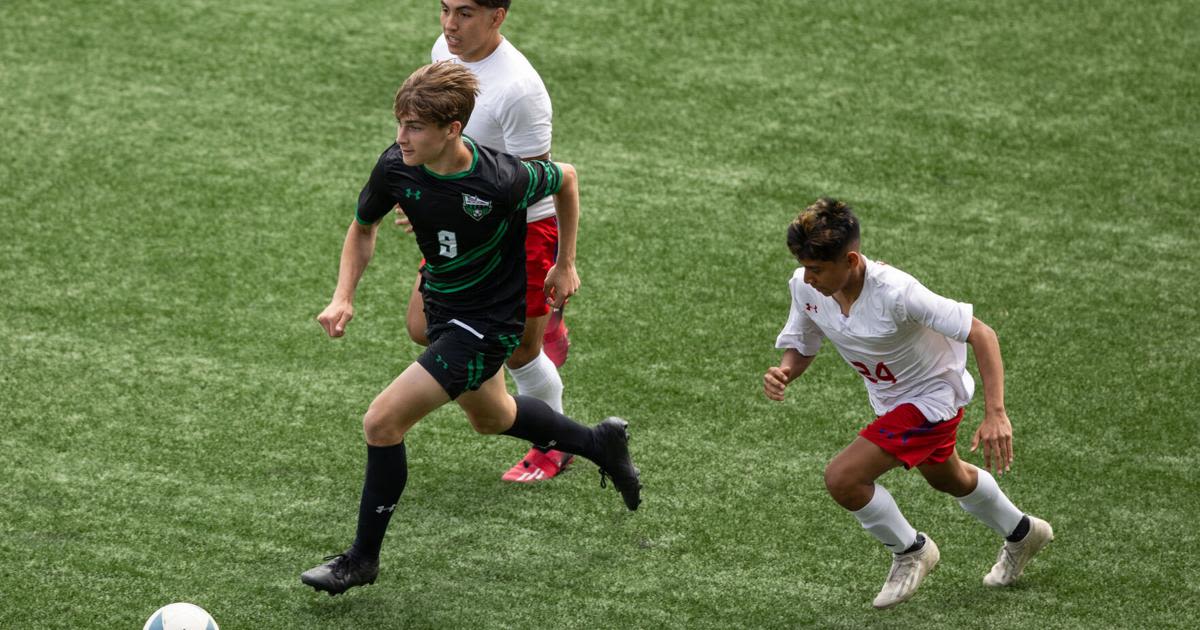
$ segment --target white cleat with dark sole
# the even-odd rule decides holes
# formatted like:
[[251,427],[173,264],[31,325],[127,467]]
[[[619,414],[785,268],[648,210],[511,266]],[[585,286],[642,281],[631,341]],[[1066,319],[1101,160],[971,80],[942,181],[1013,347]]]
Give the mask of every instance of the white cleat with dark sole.
[[1054,538],[1053,530],[1050,523],[1029,515],[1030,525],[1028,533],[1020,542],[1005,542],[998,555],[996,562],[988,574],[984,576],[983,582],[986,586],[995,587],[1009,586],[1016,582],[1030,560]]
[[873,602],[873,606],[878,609],[891,608],[911,598],[929,573],[939,561],[940,553],[936,543],[926,535],[922,534],[925,538],[925,542],[921,549],[909,553],[893,554],[893,562],[885,584]]

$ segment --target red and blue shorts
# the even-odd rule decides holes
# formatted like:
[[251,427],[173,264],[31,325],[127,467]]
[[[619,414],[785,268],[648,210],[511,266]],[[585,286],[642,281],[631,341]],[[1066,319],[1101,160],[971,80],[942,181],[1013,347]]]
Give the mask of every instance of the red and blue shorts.
[[526,237],[526,318],[533,318],[548,315],[550,309],[544,289],[547,272],[555,264],[558,246],[558,225],[556,217],[552,216],[544,219],[528,223]]
[[963,409],[960,408],[956,416],[946,421],[929,422],[915,405],[905,403],[877,418],[860,432],[860,436],[877,445],[885,451],[902,461],[906,468],[928,464],[944,463],[954,454],[958,427],[963,417]]

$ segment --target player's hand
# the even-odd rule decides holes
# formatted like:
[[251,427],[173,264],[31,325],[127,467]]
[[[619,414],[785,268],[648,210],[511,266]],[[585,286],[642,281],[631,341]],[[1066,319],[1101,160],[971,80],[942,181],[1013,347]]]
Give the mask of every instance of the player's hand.
[[768,369],[764,376],[764,393],[770,400],[784,401],[784,393],[790,378],[790,369],[786,367],[777,367],[773,366]]
[[394,222],[396,226],[404,228],[405,233],[412,233],[414,229],[410,222],[410,221],[399,204],[396,204],[393,210],[397,217]]
[[570,265],[555,264],[547,272],[544,284],[544,291],[551,302],[552,308],[561,309],[568,299],[577,292],[580,285],[580,281],[574,266]]
[[327,333],[331,337],[340,337],[344,335],[346,325],[350,322],[354,315],[354,311],[353,307],[350,303],[338,300],[334,300],[317,316],[317,321]]
[[970,449],[973,453],[982,441],[985,470],[993,470],[998,476],[1010,470],[1013,459],[1012,434],[1012,427],[1005,411],[985,412],[985,417],[972,438]]

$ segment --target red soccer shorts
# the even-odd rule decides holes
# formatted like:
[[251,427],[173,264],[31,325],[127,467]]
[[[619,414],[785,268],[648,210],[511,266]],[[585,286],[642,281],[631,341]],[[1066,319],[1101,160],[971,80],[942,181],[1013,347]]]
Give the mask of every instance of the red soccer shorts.
[[549,314],[550,308],[544,290],[546,274],[554,264],[557,256],[558,238],[557,218],[553,216],[527,224],[526,243],[526,273],[527,277],[526,318],[540,317]]
[[916,406],[906,403],[877,418],[860,432],[860,436],[877,445],[885,451],[901,460],[907,468],[927,464],[942,463],[949,459],[955,451],[957,429],[963,417],[963,411],[960,407],[957,416],[948,420],[937,422],[928,422]]

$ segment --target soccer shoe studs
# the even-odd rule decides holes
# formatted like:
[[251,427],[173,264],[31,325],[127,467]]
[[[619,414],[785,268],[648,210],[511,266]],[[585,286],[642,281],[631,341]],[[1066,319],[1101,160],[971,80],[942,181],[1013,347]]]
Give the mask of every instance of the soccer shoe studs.
[[929,573],[940,559],[940,552],[933,540],[923,533],[926,543],[918,550],[907,553],[893,554],[893,563],[883,587],[873,602],[873,606],[878,609],[891,608],[911,598]]
[[1053,530],[1049,523],[1029,515],[1030,523],[1029,531],[1023,539],[1017,542],[1005,542],[998,555],[996,562],[988,574],[984,576],[983,582],[986,586],[995,587],[1012,585],[1020,577],[1029,561],[1054,538]]
[[605,487],[606,477],[612,480],[614,487],[619,491],[627,508],[632,511],[636,510],[641,502],[640,493],[642,486],[640,482],[640,471],[634,466],[628,450],[628,421],[610,416],[595,427],[596,439],[600,448],[602,465],[600,465],[601,487]]
[[551,450],[544,452],[532,447],[525,456],[502,476],[502,480],[517,483],[532,483],[557,476],[570,464],[574,457],[570,454],[555,450]]
[[379,572],[378,560],[370,561],[359,560],[345,553],[324,558],[327,562],[302,573],[300,577],[302,583],[313,587],[317,592],[326,591],[331,596],[338,595],[355,586],[374,584]]

